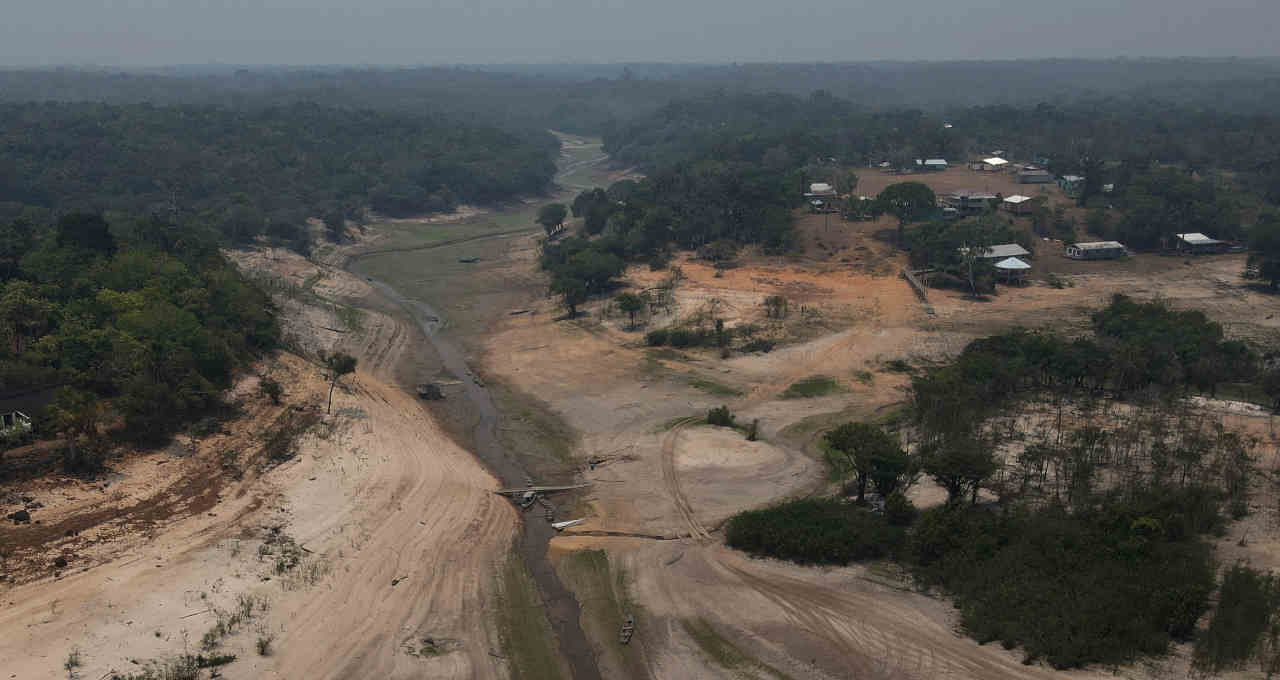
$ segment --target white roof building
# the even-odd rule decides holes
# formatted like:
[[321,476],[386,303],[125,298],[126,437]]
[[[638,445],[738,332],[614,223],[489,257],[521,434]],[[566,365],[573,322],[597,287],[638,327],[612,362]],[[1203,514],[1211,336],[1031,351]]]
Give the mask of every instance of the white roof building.
[[1008,164],[1008,161],[1002,158],[995,156],[983,159],[983,163],[989,166],[996,167],[1000,167]]
[[1211,238],[1199,232],[1187,233],[1174,234],[1178,239],[1190,245],[1214,245],[1223,243],[1223,241]]
[[827,183],[811,183],[809,188],[811,194],[829,194],[834,193],[833,187]]
[[1003,199],[1004,202],[1016,205],[1032,200],[1032,197],[1014,194]]
[[1126,247],[1121,243],[1117,241],[1101,241],[1097,242],[1083,242],[1071,244],[1073,247],[1083,251],[1092,250],[1125,249]]
[[1031,268],[1031,265],[1015,257],[1010,257],[994,264],[997,269],[1006,270],[1026,270]]

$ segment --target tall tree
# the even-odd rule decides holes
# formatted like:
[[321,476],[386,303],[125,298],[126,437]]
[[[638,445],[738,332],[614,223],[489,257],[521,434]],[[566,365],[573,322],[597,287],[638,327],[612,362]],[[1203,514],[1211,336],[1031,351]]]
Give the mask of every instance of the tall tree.
[[630,292],[626,292],[616,296],[615,301],[621,311],[628,314],[631,328],[635,328],[637,314],[646,307],[646,303],[644,299],[641,295]]
[[911,467],[909,458],[895,438],[876,425],[865,423],[845,423],[826,433],[824,439],[829,447],[845,456],[848,460],[857,486],[858,502],[863,502],[868,484],[874,484],[877,492],[886,497],[904,484]]
[[12,280],[6,283],[0,296],[0,319],[4,320],[13,337],[13,353],[19,356],[23,351],[26,340],[33,338],[48,325],[56,309],[54,304],[40,297],[35,288],[30,282],[19,280]]
[[1251,249],[1246,266],[1246,276],[1267,281],[1272,291],[1276,291],[1280,284],[1280,215],[1274,212],[1268,211],[1259,215],[1257,223],[1249,230],[1249,244]]
[[950,437],[940,440],[927,447],[922,458],[922,469],[948,492],[948,504],[954,504],[969,496],[976,501],[977,490],[997,470],[997,463],[989,446],[976,435]]
[[559,273],[553,276],[550,288],[552,293],[561,296],[570,318],[576,318],[578,311],[578,306],[587,300],[588,293],[586,284],[583,280],[568,273]]
[[333,391],[340,380],[345,376],[353,372],[357,365],[357,358],[342,352],[337,352],[324,358],[324,362],[327,370],[327,375],[330,385],[327,413],[331,413]]
[[903,243],[905,227],[909,223],[926,219],[936,210],[937,199],[931,188],[921,182],[903,182],[890,185],[878,194],[876,201],[884,211],[895,216],[898,220],[898,240],[900,247]]
[[536,221],[542,226],[549,236],[562,226],[568,214],[568,209],[563,203],[551,203],[543,206],[539,210]]

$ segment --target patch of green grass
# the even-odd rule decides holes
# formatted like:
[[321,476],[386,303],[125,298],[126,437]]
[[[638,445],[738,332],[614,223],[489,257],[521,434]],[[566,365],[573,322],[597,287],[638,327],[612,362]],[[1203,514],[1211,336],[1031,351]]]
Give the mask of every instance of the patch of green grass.
[[734,388],[712,380],[695,376],[690,376],[688,383],[690,386],[716,396],[742,396],[742,392]]
[[823,375],[814,375],[792,384],[783,392],[782,397],[786,399],[803,398],[810,398],[824,396],[841,390],[841,385],[835,378]]
[[595,630],[603,638],[604,648],[621,667],[636,677],[646,677],[641,648],[635,641],[628,645],[617,645],[618,632],[628,613],[632,616],[638,629],[644,625],[644,616],[630,596],[623,571],[611,565],[607,553],[602,550],[587,550],[571,553],[561,561],[562,574],[581,603],[588,630]]
[[336,314],[339,319],[346,327],[349,331],[358,331],[363,330],[364,312],[356,307],[344,306],[336,306]]
[[513,389],[503,381],[491,378],[486,384],[497,407],[504,415],[504,427],[500,431],[504,444],[521,455],[532,468],[531,474],[553,473],[574,464],[572,452],[577,440],[577,435],[568,424],[543,401],[528,393]]
[[789,676],[766,664],[750,657],[731,642],[722,636],[704,619],[682,619],[682,626],[703,652],[719,665],[727,669],[749,673],[753,671],[770,676],[779,680],[791,680]]
[[504,650],[511,662],[513,676],[519,680],[559,680],[563,679],[555,639],[534,585],[523,562],[516,557],[507,562],[502,572],[502,597],[499,605],[498,624]]

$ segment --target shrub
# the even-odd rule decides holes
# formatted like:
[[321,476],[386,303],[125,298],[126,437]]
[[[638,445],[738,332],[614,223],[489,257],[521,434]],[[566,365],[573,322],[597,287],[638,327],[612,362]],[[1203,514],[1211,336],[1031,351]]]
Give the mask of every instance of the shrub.
[[887,371],[898,373],[911,373],[913,369],[909,362],[900,358],[887,361],[885,365]]
[[840,385],[833,377],[822,375],[814,375],[792,384],[783,392],[782,397],[787,399],[796,398],[807,398],[827,395],[838,390]]
[[866,509],[834,499],[804,499],[779,504],[765,509],[742,512],[729,520],[726,534],[728,545],[746,552],[789,560],[804,564],[847,564],[853,561],[886,557],[903,541],[904,529],[889,524],[885,518]]
[[774,295],[765,298],[763,303],[766,310],[766,317],[774,319],[782,319],[787,316],[788,308],[788,300],[784,296],[778,295]]
[[71,440],[62,448],[62,464],[64,472],[69,475],[80,476],[91,476],[103,472],[106,466],[105,445],[101,442],[90,440],[79,442]]
[[917,515],[917,510],[908,498],[902,492],[896,492],[889,495],[885,500],[884,512],[886,520],[893,526],[908,526],[913,523]]
[[76,672],[83,664],[82,653],[78,647],[73,647],[64,662],[63,667],[67,672],[69,677],[75,677]]
[[1216,608],[1207,628],[1197,638],[1193,654],[1193,667],[1200,671],[1214,674],[1227,670],[1237,670],[1258,653],[1263,634],[1273,627],[1274,614],[1280,593],[1275,577],[1237,563],[1224,573]]
[[734,417],[726,406],[714,408],[709,410],[707,417],[707,423],[714,426],[731,427],[735,426]]
[[269,635],[265,635],[257,637],[256,646],[257,653],[261,656],[270,656],[272,652],[272,647],[273,637]]
[[279,405],[281,397],[283,393],[283,387],[279,382],[271,378],[265,376],[260,379],[259,388],[259,394],[270,399],[272,404]]
[[775,346],[775,342],[769,339],[757,338],[743,345],[739,350],[743,352],[752,352],[769,353]]
[[646,333],[645,340],[647,345],[653,347],[658,347],[666,345],[668,341],[669,333],[668,329],[656,329]]
[[704,332],[686,329],[670,329],[668,336],[668,342],[672,347],[681,348],[699,346],[705,343],[706,337]]

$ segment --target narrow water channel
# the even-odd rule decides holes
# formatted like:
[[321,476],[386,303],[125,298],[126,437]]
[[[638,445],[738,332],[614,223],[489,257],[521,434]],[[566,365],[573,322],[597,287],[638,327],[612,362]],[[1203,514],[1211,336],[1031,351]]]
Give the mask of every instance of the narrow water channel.
[[[506,487],[525,486],[529,475],[518,457],[504,448],[498,435],[501,416],[486,388],[471,378],[472,374],[460,345],[445,332],[445,322],[442,316],[426,302],[406,297],[389,285],[364,274],[359,267],[361,255],[346,263],[349,271],[368,280],[373,286],[404,309],[421,328],[445,368],[463,381],[463,390],[450,398],[465,401],[461,412],[468,414],[472,451]],[[531,574],[555,634],[560,654],[570,667],[574,680],[599,680],[601,676],[593,653],[581,626],[580,605],[560,580],[548,557],[549,542],[556,531],[536,513],[521,517],[522,529],[517,548]]]

